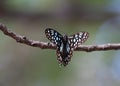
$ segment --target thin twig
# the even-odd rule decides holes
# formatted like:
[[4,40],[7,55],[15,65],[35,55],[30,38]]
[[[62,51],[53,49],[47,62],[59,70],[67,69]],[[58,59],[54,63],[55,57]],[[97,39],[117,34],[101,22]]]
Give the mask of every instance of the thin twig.
[[[42,48],[40,49],[56,49],[56,45],[52,44],[54,43],[43,42],[31,40],[24,36],[18,35],[15,33],[9,30],[4,24],[0,24],[0,30],[6,35],[14,39],[19,43],[22,43],[30,46]],[[77,51],[84,51],[88,52],[95,51],[99,51],[112,50],[116,50],[120,49],[120,43],[116,44],[110,44],[96,45],[81,45],[74,50]]]

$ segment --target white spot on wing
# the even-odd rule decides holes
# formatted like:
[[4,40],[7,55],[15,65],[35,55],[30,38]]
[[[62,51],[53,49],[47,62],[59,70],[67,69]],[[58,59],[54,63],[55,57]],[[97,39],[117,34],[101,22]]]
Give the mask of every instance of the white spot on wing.
[[57,36],[57,32],[55,32],[56,37]]
[[61,53],[63,50],[63,43],[61,43],[60,50]]
[[71,51],[70,50],[70,47],[68,43],[67,42],[66,50],[67,48],[67,52]]
[[76,42],[75,38],[73,41]]
[[75,37],[77,38],[78,35],[76,33]]
[[54,35],[54,32],[55,31],[51,30],[51,35]]
[[56,40],[58,40],[58,37],[56,37]]

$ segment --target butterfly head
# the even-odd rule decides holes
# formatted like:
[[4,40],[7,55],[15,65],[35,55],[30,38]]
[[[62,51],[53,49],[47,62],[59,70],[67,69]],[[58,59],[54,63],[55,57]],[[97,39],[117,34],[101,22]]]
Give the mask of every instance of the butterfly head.
[[68,41],[68,37],[65,33],[63,36],[64,41],[67,42]]

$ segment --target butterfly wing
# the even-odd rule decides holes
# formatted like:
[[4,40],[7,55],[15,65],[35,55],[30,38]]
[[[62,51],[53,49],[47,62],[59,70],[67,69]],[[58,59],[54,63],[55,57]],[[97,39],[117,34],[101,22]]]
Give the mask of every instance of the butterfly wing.
[[61,46],[62,41],[63,37],[62,35],[55,30],[51,29],[52,28],[47,28],[45,31],[46,36],[50,41],[58,46]]
[[68,40],[70,45],[72,49],[74,49],[80,45],[81,44],[85,42],[89,36],[89,33],[87,32],[81,32],[83,31],[80,32],[73,35],[69,36],[69,40]]
[[45,31],[46,37],[53,43],[57,45],[57,48],[56,53],[58,58],[57,59],[60,65],[61,64],[62,66],[63,62],[63,57],[61,53],[62,51],[62,54],[64,50],[63,37],[63,36],[55,30],[51,29],[52,28],[47,28]]

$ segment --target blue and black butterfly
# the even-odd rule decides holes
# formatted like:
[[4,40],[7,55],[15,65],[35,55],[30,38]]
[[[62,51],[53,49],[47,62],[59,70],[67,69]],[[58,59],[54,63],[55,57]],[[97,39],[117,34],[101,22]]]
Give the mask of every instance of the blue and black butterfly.
[[60,33],[53,29],[49,28],[48,27],[45,31],[46,37],[53,43],[57,46],[57,50],[56,53],[58,58],[57,59],[59,63],[60,64],[64,66],[68,65],[69,61],[70,62],[73,52],[73,50],[81,44],[86,41],[89,35],[89,33],[87,32],[82,32],[82,31],[73,35],[69,36],[65,35],[63,37]]

